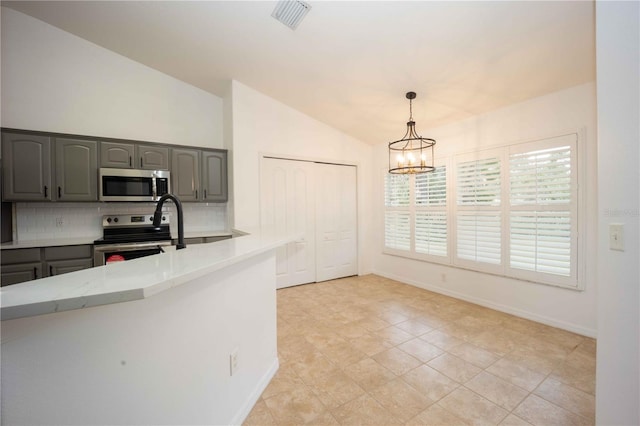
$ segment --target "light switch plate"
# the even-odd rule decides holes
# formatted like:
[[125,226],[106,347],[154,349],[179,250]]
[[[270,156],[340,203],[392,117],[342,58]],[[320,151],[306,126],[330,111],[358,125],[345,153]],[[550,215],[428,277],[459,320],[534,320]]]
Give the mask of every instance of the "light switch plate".
[[623,234],[624,230],[624,224],[617,224],[611,223],[613,224],[609,224],[609,231],[610,249],[613,250],[624,251],[624,238]]

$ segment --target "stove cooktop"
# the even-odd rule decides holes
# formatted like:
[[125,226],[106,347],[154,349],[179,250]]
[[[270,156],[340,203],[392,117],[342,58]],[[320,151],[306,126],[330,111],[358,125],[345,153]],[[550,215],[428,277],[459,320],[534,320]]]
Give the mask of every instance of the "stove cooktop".
[[171,240],[170,227],[170,217],[168,213],[164,213],[159,228],[152,225],[153,215],[107,215],[103,216],[103,238],[94,241],[95,245],[116,244],[166,241]]

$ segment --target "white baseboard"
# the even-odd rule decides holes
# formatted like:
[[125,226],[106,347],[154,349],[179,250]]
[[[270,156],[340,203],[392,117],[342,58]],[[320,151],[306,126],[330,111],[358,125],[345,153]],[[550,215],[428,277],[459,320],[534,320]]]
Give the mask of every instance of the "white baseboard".
[[575,324],[559,320],[509,306],[497,303],[484,299],[449,290],[436,286],[392,274],[383,273],[379,271],[374,271],[373,273],[381,276],[431,291],[473,303],[482,306],[530,320],[565,330],[588,337],[596,338],[597,334],[597,330],[583,327]]
[[279,359],[276,357],[272,364],[259,381],[253,391],[249,396],[245,403],[233,418],[229,425],[240,425],[244,422],[258,400],[278,370],[279,368]]

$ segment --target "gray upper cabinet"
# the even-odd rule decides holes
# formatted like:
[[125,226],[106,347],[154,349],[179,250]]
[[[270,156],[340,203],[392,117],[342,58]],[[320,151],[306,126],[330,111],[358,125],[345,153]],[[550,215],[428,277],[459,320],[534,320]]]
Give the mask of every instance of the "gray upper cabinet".
[[139,144],[131,144],[115,142],[103,142],[100,142],[100,167],[121,168],[129,168],[155,170],[169,170],[169,148],[151,145]]
[[97,201],[97,174],[98,168],[97,157],[98,145],[97,141],[56,138],[55,143],[56,197],[57,201]]
[[139,144],[141,145],[137,145],[137,157],[139,162],[138,166],[142,169],[155,170],[169,170],[169,148],[156,146]]
[[98,167],[128,169],[171,170],[171,192],[185,202],[208,202],[221,203],[228,202],[227,151],[219,149],[204,149],[113,139],[92,139],[91,137],[27,131],[15,129],[2,129],[2,200],[7,201],[98,201]]
[[227,151],[203,150],[201,155],[202,169],[202,196],[201,200],[207,202],[226,202],[228,198],[227,171]]
[[15,133],[2,132],[2,141],[3,183],[3,198],[7,201],[43,201],[52,200],[51,147],[51,138],[47,136],[32,135]]
[[120,143],[116,142],[100,142],[100,167],[117,168],[132,168],[134,164],[135,152],[135,145],[133,144]]
[[198,201],[200,184],[200,169],[199,164],[200,150],[173,148],[171,156],[171,185],[172,193],[180,198],[181,201]]

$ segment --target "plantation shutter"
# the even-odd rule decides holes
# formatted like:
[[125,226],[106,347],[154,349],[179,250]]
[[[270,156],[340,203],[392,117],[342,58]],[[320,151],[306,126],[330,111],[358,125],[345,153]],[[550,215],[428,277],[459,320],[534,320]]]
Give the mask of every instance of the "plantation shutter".
[[499,265],[501,262],[501,216],[498,214],[491,214],[487,215],[482,213],[470,214],[460,213],[457,219],[457,254],[458,258],[478,262]]
[[387,174],[385,178],[385,207],[400,207],[404,206],[408,208],[410,200],[410,196],[409,175],[405,175]]
[[415,204],[416,208],[415,219],[415,253],[422,254],[444,257],[448,256],[446,196],[446,166],[437,166],[433,172],[415,175]]
[[385,246],[392,249],[405,250],[410,250],[410,216],[409,212],[391,211],[385,212]]
[[573,276],[573,256],[575,249],[575,195],[576,191],[573,160],[575,153],[575,134],[529,144],[512,150],[509,156],[509,195],[511,208],[509,230],[509,266],[514,269],[569,277]]
[[500,155],[492,155],[489,151],[486,158],[468,160],[468,156],[458,157],[456,168],[456,256],[458,260],[489,265],[502,265],[502,245],[501,241],[502,229],[501,195],[502,187],[501,182],[502,176]]
[[411,224],[409,208],[410,206],[410,194],[409,175],[404,175],[386,174],[385,179],[385,247],[390,249],[408,251],[411,247]]

